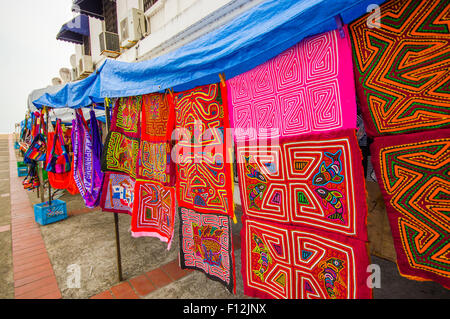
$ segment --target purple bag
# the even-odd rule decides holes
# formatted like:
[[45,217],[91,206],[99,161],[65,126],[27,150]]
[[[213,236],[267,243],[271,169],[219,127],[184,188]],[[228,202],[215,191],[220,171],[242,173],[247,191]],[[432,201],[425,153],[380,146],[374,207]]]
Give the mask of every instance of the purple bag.
[[90,131],[81,111],[78,109],[76,112],[76,117],[72,122],[72,138],[74,158],[74,179],[87,207],[91,208],[99,205],[103,178],[103,174],[101,170],[101,165],[102,145],[100,137],[98,124],[95,115],[94,111],[90,110]]

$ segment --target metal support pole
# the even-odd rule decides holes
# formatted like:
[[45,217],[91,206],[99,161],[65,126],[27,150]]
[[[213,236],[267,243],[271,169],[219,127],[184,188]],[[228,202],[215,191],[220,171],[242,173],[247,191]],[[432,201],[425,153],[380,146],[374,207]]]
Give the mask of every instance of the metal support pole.
[[[118,215],[117,213],[113,213],[114,217],[115,231],[116,246],[117,262],[117,266],[118,276],[119,282],[123,281],[122,269],[121,256],[120,242],[119,227],[119,222]],[[107,133],[109,133],[110,127],[110,113],[109,102],[105,102],[105,109],[106,127]]]
[[[41,162],[36,162],[36,167],[38,178],[40,182],[40,184],[38,188],[37,195],[40,196],[41,203],[44,203],[45,200],[44,195],[44,189],[43,172],[40,166],[41,166]],[[40,123],[39,132],[39,133],[43,133],[43,123]],[[41,119],[41,117],[39,117],[39,122]]]
[[[50,207],[52,199],[51,192],[51,186],[48,178],[47,177],[48,189],[48,204]],[[49,124],[49,111],[46,107],[45,109],[46,113],[46,125],[47,137],[48,139]],[[45,167],[45,165],[43,165],[42,172],[42,184],[44,184],[43,171]],[[47,146],[48,144],[48,140],[47,141]],[[56,132],[55,133],[56,135]]]

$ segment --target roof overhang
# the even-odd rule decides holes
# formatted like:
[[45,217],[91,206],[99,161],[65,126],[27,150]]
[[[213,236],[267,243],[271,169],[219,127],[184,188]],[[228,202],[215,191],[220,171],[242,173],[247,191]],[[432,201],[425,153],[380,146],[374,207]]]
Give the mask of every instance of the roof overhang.
[[57,35],[57,40],[67,41],[78,44],[83,44],[83,36],[89,36],[89,17],[83,14],[77,16],[70,21],[64,24]]

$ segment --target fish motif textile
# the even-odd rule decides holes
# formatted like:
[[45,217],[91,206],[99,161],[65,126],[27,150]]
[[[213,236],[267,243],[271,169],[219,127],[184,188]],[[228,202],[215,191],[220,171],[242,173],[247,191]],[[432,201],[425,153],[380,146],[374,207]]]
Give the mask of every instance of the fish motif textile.
[[162,241],[168,243],[168,250],[170,247],[174,232],[175,212],[175,191],[174,187],[166,187],[159,183],[153,182],[136,181],[134,193],[135,198],[133,208],[131,223],[131,232],[133,237],[149,236],[158,238]]
[[129,176],[125,174],[106,172],[104,176],[100,205],[103,211],[118,213],[125,213],[132,215],[133,206],[134,200],[134,196],[135,180]]
[[176,149],[176,185],[178,202],[179,206],[189,208],[201,213],[217,213],[234,215],[232,183],[232,166],[229,157],[231,138],[228,134],[229,124],[228,117],[226,88],[217,84],[212,84],[173,94],[173,101],[176,117],[175,136],[177,140]]
[[277,145],[236,145],[236,155],[244,220],[241,236],[244,293],[252,297],[271,298],[371,298],[371,289],[366,286],[368,259],[366,248],[367,238],[366,220],[367,214],[362,156],[358,146],[355,130],[349,129],[330,132],[305,135],[298,138],[283,138]]
[[379,26],[370,27],[366,24],[369,16],[365,15],[351,23],[349,27],[353,51],[357,95],[361,104],[368,136],[377,136],[409,133],[446,127],[450,125],[450,29],[450,4],[448,0],[426,0],[422,1],[410,0],[390,0],[380,6]]
[[450,129],[440,129],[433,131],[400,135],[393,137],[378,137],[371,146],[372,160],[376,174],[385,202],[395,246],[399,271],[403,276],[420,281],[427,280],[434,280],[450,290],[450,225],[449,221],[450,203]]
[[278,138],[303,135],[313,132],[322,132],[334,129],[355,128],[356,122],[356,108],[351,50],[346,27],[344,27],[346,38],[341,38],[338,31],[331,31],[314,36],[302,41],[270,60],[245,73],[235,76],[227,81],[231,118],[236,142],[254,141],[260,138]]
[[231,231],[231,219],[228,215],[210,213],[204,214],[183,207],[179,207],[180,225],[180,260],[181,268],[186,269],[195,269],[204,272],[208,278],[220,282],[231,292],[235,292],[234,253],[233,254]]
[[312,227],[335,234],[354,237],[363,240],[367,239],[366,221],[367,211],[361,153],[358,146],[354,130],[338,130],[337,132],[305,135],[300,138],[285,138],[278,145],[256,146],[236,146],[236,152],[242,208],[246,216],[284,224],[299,225]]
[[270,299],[371,299],[371,290],[366,283],[369,260],[365,242],[345,236],[330,237],[328,233],[316,229],[293,226],[288,226],[259,219],[244,218],[241,232],[242,242],[242,270],[244,286],[244,294],[251,297]]

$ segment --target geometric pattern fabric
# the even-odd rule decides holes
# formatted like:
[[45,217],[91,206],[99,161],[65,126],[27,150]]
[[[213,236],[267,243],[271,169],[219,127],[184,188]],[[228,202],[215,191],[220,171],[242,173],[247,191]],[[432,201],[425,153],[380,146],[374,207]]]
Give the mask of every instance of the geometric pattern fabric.
[[433,131],[420,133],[377,138],[372,146],[373,163],[385,201],[397,255],[397,261],[400,273],[406,277],[418,280],[433,280],[450,289],[450,225],[449,221],[450,205],[450,129],[441,129]]
[[445,0],[436,1],[432,0],[417,1],[413,0],[394,0],[386,2],[380,6],[380,26],[369,28],[367,24],[368,15],[364,15],[349,25],[353,50],[356,85],[357,92],[362,109],[367,133],[370,137],[385,135],[409,133],[446,127],[450,124],[450,14],[450,3]]

